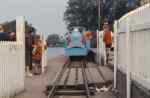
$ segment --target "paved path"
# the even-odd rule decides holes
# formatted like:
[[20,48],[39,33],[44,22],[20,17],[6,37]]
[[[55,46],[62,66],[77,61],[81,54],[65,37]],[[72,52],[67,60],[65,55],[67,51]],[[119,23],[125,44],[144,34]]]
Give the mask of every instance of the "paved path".
[[[66,59],[62,56],[59,57],[55,59],[51,60],[48,61],[49,66],[48,64],[48,70],[45,74],[37,76],[33,76],[32,78],[26,78],[25,81],[25,91],[17,96],[13,98],[47,98],[43,92],[45,89],[45,88],[47,85],[52,83],[53,79],[54,79],[57,72],[61,69],[61,64],[62,66],[65,60]],[[100,93],[93,97],[94,98],[115,98],[112,93],[108,92],[106,93]],[[103,67],[102,70],[102,72],[105,73],[103,74],[108,76],[105,78],[109,79],[113,79],[113,75],[112,77],[113,73],[110,70],[105,67]],[[86,98],[82,96],[78,97],[76,96],[72,97],[62,96],[58,98]]]

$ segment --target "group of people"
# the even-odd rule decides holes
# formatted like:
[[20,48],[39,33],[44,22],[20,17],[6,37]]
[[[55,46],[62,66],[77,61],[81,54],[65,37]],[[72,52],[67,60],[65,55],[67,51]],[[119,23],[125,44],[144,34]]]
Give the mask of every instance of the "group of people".
[[40,35],[36,35],[32,36],[29,34],[27,34],[26,37],[26,49],[25,53],[26,52],[25,56],[26,62],[26,75],[29,76],[38,75],[42,73],[42,61],[41,63],[42,59],[42,55],[43,51],[47,48],[47,45],[41,40],[41,36]]
[[[41,39],[40,35],[35,35],[37,34],[32,35],[32,32],[25,32],[25,63],[26,67],[25,67],[27,77],[28,76],[32,76],[34,74],[40,74],[42,69],[41,64],[43,49],[44,46],[45,48],[45,50],[47,45],[45,45]],[[16,32],[7,32],[10,30],[6,30],[4,26],[5,25],[0,25],[0,41],[16,41]]]
[[65,48],[66,46],[69,47],[85,47],[89,48],[90,46],[90,41],[92,38],[92,32],[88,31],[86,31],[82,33],[77,29],[76,28],[70,33],[66,33],[65,36],[66,41]]
[[5,26],[0,24],[0,41],[15,41],[16,39],[16,33],[14,32],[6,32],[5,28],[3,27]]

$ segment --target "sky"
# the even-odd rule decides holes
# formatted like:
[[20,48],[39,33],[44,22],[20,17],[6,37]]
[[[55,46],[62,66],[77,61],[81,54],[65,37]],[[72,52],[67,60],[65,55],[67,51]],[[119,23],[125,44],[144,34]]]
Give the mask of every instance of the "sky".
[[66,8],[68,0],[1,0],[0,11],[2,16],[0,16],[0,22],[7,20],[11,20],[15,18],[15,16],[25,16],[26,20],[28,20],[28,22],[33,24],[34,28],[35,26],[39,32],[44,32],[46,36],[47,35],[53,33],[61,34],[66,32],[66,26],[64,21],[63,20],[63,14]]

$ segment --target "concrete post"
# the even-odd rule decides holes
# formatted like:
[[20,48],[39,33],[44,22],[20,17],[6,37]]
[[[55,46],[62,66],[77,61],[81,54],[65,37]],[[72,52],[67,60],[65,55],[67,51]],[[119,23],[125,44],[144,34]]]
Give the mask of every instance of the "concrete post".
[[96,58],[97,56],[97,62],[99,66],[99,31],[97,29],[97,54]]
[[[16,38],[17,36],[16,40],[17,38],[17,43],[19,43],[21,45],[22,49],[22,66],[21,64],[22,70],[22,75],[21,73],[22,77],[21,75],[21,80],[24,81],[25,72],[24,68],[25,70],[25,20],[24,16],[17,16],[16,19]],[[19,85],[22,85],[22,89],[24,89],[24,82]]]
[[43,46],[42,49],[42,73],[46,72],[45,71],[45,67],[47,66],[47,63],[46,52],[45,47],[46,43],[44,34],[42,32],[41,34],[41,38]]
[[24,17],[22,16],[17,16],[16,19],[16,32],[17,42],[22,42],[25,46],[25,24]]
[[131,76],[130,71],[130,20],[128,17],[126,20],[126,52],[127,50],[126,55],[126,64],[127,68],[126,72],[127,70],[126,74],[127,76],[126,75],[127,81],[127,98],[130,98],[131,96],[131,78],[130,74]]
[[114,30],[114,89],[116,89],[117,85],[116,86],[117,82],[117,39],[118,25],[118,21],[115,21]]
[[101,36],[101,32],[99,30],[98,37],[99,41],[98,39],[99,45],[99,64],[103,65],[102,64],[101,60],[102,58],[101,59],[102,55],[102,51],[101,40],[102,40],[100,36]]

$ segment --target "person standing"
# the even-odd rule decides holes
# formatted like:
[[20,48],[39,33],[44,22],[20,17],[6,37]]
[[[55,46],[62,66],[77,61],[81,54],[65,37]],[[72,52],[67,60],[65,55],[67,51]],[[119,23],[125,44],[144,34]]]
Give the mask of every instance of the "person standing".
[[3,25],[0,24],[0,41],[15,41],[16,39],[16,33],[14,32],[4,32],[7,30],[5,30]]
[[26,69],[26,75],[30,77],[33,76],[32,73],[32,37],[30,33],[26,33],[25,36],[25,55]]
[[106,62],[108,65],[109,61],[108,63],[109,59],[110,52],[112,45],[112,32],[111,31],[108,23],[104,23],[103,28],[103,41],[105,45],[106,51]]
[[91,42],[92,36],[92,32],[88,31],[86,32],[84,32],[83,37],[84,42],[83,40],[84,44],[85,42],[85,47],[87,48],[91,48]]
[[64,47],[67,48],[70,44],[71,40],[70,35],[70,33],[66,33],[65,36],[65,41],[66,39]]

